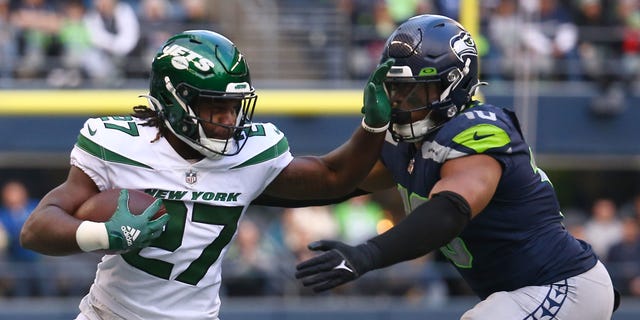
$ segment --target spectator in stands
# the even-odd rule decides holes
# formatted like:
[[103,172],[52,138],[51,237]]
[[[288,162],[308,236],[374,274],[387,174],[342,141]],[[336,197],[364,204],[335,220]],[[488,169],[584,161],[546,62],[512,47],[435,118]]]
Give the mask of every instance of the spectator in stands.
[[592,245],[593,250],[601,259],[606,260],[609,249],[613,244],[621,241],[622,228],[622,224],[617,215],[617,207],[613,200],[606,198],[600,198],[595,201],[592,206],[590,219],[586,222],[584,232],[586,241]]
[[[102,84],[113,86],[118,86],[129,58],[129,54],[134,50],[138,43],[140,38],[139,20],[134,10],[129,3],[125,1],[111,0],[95,0],[94,7],[87,15],[85,19],[92,43],[95,48],[99,49],[98,55],[94,61],[94,67],[91,71],[93,79],[99,79]],[[134,63],[138,63],[136,59]]]
[[378,62],[378,55],[384,44],[385,36],[381,36],[376,29],[376,9],[378,6],[378,1],[362,0],[340,0],[338,9],[349,19],[351,31],[349,35],[350,38],[348,42],[350,46],[347,66],[350,79],[366,79],[369,75],[370,70],[372,70]]
[[629,217],[624,217],[622,224],[622,237],[620,241],[612,245],[607,254],[606,266],[611,272],[612,279],[615,287],[624,295],[631,295],[640,296],[640,230],[637,219]]
[[589,215],[584,210],[576,208],[570,208],[561,210],[565,219],[564,224],[567,230],[576,238],[585,241],[587,241],[585,233],[585,224],[587,220]]
[[48,84],[54,87],[77,87],[81,85],[86,73],[93,75],[92,71],[95,65],[101,65],[96,56],[97,51],[92,45],[87,26],[84,22],[85,10],[83,0],[70,0],[63,3],[62,11],[55,22],[54,28],[60,40],[61,46],[61,62],[59,68],[54,68],[49,72],[47,80]]
[[437,253],[431,253],[413,260],[397,264],[385,269],[377,270],[370,274],[366,274],[362,277],[361,281],[350,284],[359,288],[359,293],[363,295],[385,295],[402,297],[407,300],[422,303],[437,305],[443,303],[447,298],[450,293],[444,276],[446,273],[442,268],[446,268],[450,267],[446,263],[433,261]]
[[636,219],[640,221],[640,193],[639,193],[634,196],[626,203],[622,205],[620,210],[622,218],[623,217],[631,217]]
[[39,266],[42,256],[30,250],[21,247],[19,240],[21,228],[26,220],[38,203],[37,200],[30,198],[26,187],[22,182],[16,181],[10,181],[3,185],[1,192],[2,202],[2,206],[0,209],[0,222],[7,233],[8,237],[8,254],[7,259],[10,264],[10,268],[13,278],[10,294],[14,296],[24,296],[49,295],[54,293],[53,285],[48,273]]
[[10,264],[8,260],[8,242],[9,244],[8,234],[4,227],[4,225],[0,222],[0,297],[7,296],[10,292],[14,281],[12,275],[13,272]]
[[617,10],[622,21],[623,29],[622,57],[624,74],[625,78],[625,84],[637,86],[633,88],[624,88],[627,89],[636,89],[638,84],[640,68],[640,2],[633,0],[623,0],[619,2]]
[[268,243],[263,241],[262,233],[258,224],[247,217],[239,223],[236,240],[230,248],[226,258],[223,262],[222,270],[225,281],[223,285],[225,289],[225,293],[230,296],[262,296],[271,295],[278,292],[275,281],[278,264],[271,250],[265,245]]
[[532,69],[538,72],[543,79],[575,79],[579,73],[577,66],[577,55],[576,48],[578,33],[576,26],[571,19],[569,10],[558,0],[540,0],[536,2],[529,2],[535,5],[529,8],[532,18],[530,24],[522,29],[521,37],[524,42],[524,47],[533,57],[527,60],[534,65]]
[[173,5],[167,0],[142,0],[139,13],[141,30],[146,30],[141,33],[140,44],[138,52],[141,72],[144,71],[145,76],[148,72],[146,66],[147,62],[152,60],[158,48],[162,46],[167,38],[172,35],[181,31],[186,27],[177,23]]
[[429,1],[419,0],[402,0],[398,1],[380,0],[342,0],[338,2],[339,10],[350,18],[352,29],[350,43],[353,47],[349,49],[349,72],[352,79],[365,79],[378,62],[379,55],[389,34],[394,30],[399,23],[416,14],[432,12],[434,9]]
[[180,0],[180,5],[183,10],[183,14],[182,21],[188,29],[206,29],[215,30],[218,28],[214,26],[209,16],[207,1],[203,0]]
[[58,49],[57,40],[54,35],[54,30],[51,29],[51,25],[57,18],[55,7],[45,0],[21,0],[12,12],[10,20],[12,24],[16,29],[17,35],[19,60],[16,64],[16,75],[21,78],[30,78],[41,76],[47,71],[50,66],[51,61],[47,61],[46,57],[56,55]]
[[622,36],[618,36],[622,21],[617,9],[618,1],[604,0],[580,0],[575,20],[579,30],[579,44],[578,49],[581,65],[587,80],[591,80],[595,82],[599,90],[592,102],[591,108],[597,115],[607,115],[616,114],[624,110],[624,99],[625,73],[621,72],[620,63],[622,56]]
[[291,252],[301,261],[309,257],[313,254],[307,250],[306,246],[308,242],[328,237],[336,237],[338,234],[338,225],[328,206],[314,206],[316,207],[293,208],[289,208],[285,210],[282,216],[282,220],[284,232],[284,239],[285,243]]
[[16,54],[15,41],[15,32],[14,28],[10,23],[10,13],[9,0],[0,0],[0,88],[8,86],[8,84],[13,76],[13,70],[15,63]]
[[[294,264],[312,257],[313,253],[308,250],[306,246],[309,241],[313,241],[327,237],[336,237],[338,234],[338,225],[328,206],[317,206],[313,207],[291,208],[284,209],[281,219],[284,245],[292,255]],[[311,292],[305,288],[296,287],[290,288],[288,293],[293,293],[297,295],[307,295]],[[294,277],[292,272],[291,277]]]
[[522,22],[518,15],[517,8],[518,0],[499,0],[497,5],[494,9],[491,17],[487,23],[488,40],[491,46],[490,55],[492,58],[484,63],[483,73],[489,75],[491,79],[505,79],[509,80],[513,79],[517,68],[522,65],[522,57],[521,26]]

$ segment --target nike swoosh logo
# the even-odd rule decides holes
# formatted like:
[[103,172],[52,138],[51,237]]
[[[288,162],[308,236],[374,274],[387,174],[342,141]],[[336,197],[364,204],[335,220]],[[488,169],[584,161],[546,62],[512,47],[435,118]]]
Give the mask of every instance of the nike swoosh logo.
[[341,263],[333,268],[334,269],[343,269],[348,271],[349,272],[354,273],[353,270],[346,265],[346,260],[343,259]]
[[88,130],[90,135],[92,136],[96,134],[97,130],[92,129],[88,124],[87,126]]
[[493,136],[495,134],[488,134],[482,135],[478,135],[478,131],[474,132],[473,139],[475,140],[479,140],[483,139],[487,137]]

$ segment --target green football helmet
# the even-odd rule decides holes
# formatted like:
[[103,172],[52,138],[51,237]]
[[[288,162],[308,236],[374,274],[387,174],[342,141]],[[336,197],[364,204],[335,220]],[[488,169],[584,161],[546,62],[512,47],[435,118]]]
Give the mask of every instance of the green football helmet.
[[[255,91],[251,84],[249,69],[244,57],[230,40],[215,32],[203,30],[190,30],[171,36],[157,53],[152,63],[149,100],[168,129],[189,146],[210,158],[238,154],[248,139],[243,130],[250,124],[257,98]],[[200,99],[237,99],[236,120],[233,127],[199,117],[197,106]],[[220,126],[231,132],[230,137],[226,139],[207,137],[203,128],[204,123]]]

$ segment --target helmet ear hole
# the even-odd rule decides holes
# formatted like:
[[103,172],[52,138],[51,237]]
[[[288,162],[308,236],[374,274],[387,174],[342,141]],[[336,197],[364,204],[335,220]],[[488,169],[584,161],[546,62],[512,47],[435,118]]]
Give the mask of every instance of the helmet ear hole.
[[190,137],[194,137],[196,132],[196,124],[192,123],[187,119],[186,120],[185,118],[180,127],[180,129],[183,135]]

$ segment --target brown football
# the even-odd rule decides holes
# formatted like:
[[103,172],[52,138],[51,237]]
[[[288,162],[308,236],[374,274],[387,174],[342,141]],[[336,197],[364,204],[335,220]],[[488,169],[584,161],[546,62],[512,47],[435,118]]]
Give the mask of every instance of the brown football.
[[[121,189],[108,189],[93,196],[83,203],[78,209],[74,215],[77,219],[99,222],[104,222],[109,220],[114,213],[118,204],[118,200]],[[129,195],[129,199],[128,204],[130,212],[137,215],[142,213],[146,208],[154,202],[156,198],[142,191],[132,189],[128,189]],[[153,217],[152,220],[159,217],[167,211],[163,204],[160,209]]]

